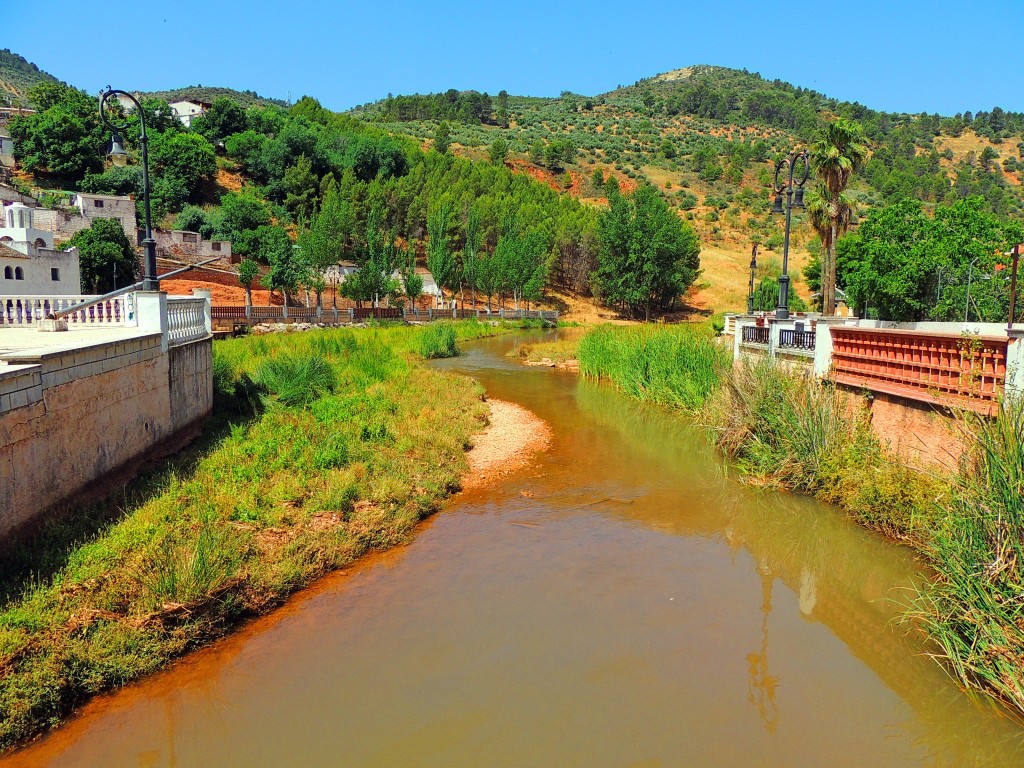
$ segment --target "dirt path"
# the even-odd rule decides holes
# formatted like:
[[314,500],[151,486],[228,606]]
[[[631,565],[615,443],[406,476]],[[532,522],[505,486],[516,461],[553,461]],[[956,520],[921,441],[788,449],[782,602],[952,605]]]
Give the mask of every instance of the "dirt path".
[[490,422],[487,428],[474,439],[474,447],[467,453],[470,469],[463,479],[463,490],[482,487],[528,465],[536,454],[547,449],[551,441],[551,430],[547,423],[528,410],[516,404],[490,398]]

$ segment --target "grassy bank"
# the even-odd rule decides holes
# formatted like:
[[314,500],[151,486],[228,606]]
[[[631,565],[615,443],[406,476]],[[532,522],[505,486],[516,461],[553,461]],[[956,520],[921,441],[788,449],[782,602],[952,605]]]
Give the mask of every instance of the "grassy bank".
[[244,617],[266,611],[315,578],[368,552],[408,540],[414,525],[458,485],[469,437],[483,426],[486,412],[477,383],[424,367],[415,360],[453,354],[458,340],[493,334],[497,329],[474,322],[427,326],[318,331],[235,339],[214,344],[215,414],[203,438],[160,471],[141,478],[116,499],[76,511],[12,553],[4,565],[0,614],[0,747],[7,747],[51,726],[88,697],[158,669],[172,659],[223,634]]
[[604,327],[591,331],[575,343],[581,375],[608,381],[629,396],[663,404],[698,417],[732,465],[757,483],[807,494],[841,507],[854,521],[915,547],[934,570],[935,577],[925,585],[907,616],[931,638],[936,656],[965,687],[985,691],[1024,717],[1024,506],[1024,402],[990,420],[969,414],[959,424],[970,450],[956,475],[930,474],[907,466],[873,435],[868,414],[828,384],[765,362],[734,364],[706,329],[698,327]]

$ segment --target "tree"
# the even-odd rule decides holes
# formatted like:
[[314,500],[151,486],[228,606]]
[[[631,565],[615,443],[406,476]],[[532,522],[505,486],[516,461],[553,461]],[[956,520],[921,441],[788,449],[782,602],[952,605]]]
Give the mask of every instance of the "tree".
[[438,124],[434,134],[434,148],[439,154],[447,154],[451,141],[451,136],[449,124],[444,120]]
[[383,209],[379,206],[374,206],[370,211],[367,220],[365,245],[356,252],[357,271],[348,277],[342,286],[343,294],[361,305],[363,301],[379,302],[384,299],[390,301],[398,297],[400,287],[399,282],[392,277],[396,269],[407,262],[407,255],[397,246],[395,232],[389,232],[386,239],[383,229]]
[[37,113],[15,117],[10,124],[15,156],[27,172],[55,176],[77,181],[87,174],[101,171],[103,167],[103,150],[109,138],[100,124],[96,101],[85,93],[61,84],[47,82],[30,89],[28,97],[38,108]]
[[455,276],[456,268],[455,258],[450,245],[449,233],[451,213],[451,207],[445,203],[441,203],[428,218],[427,267],[441,292],[441,299],[444,297],[443,288],[449,285]]
[[934,217],[928,216],[919,200],[905,200],[869,213],[856,232],[840,238],[837,249],[837,270],[850,300],[858,307],[870,306],[880,318],[899,321],[912,321],[928,319],[962,320],[967,299],[967,282],[972,278],[969,309],[976,318],[993,321],[1006,319],[1008,309],[1008,287],[999,266],[1005,259],[1000,255],[1013,244],[1024,240],[1024,227],[1018,222],[1003,220],[985,211],[985,201],[980,198],[969,198],[947,206],[936,207]]
[[296,251],[295,246],[284,229],[276,226],[265,225],[256,228],[252,239],[255,258],[271,267],[263,279],[263,285],[270,290],[282,290],[286,307],[289,302],[289,294],[295,291],[306,276],[303,264]]
[[313,215],[308,227],[301,230],[298,237],[298,244],[308,273],[313,276],[317,299],[317,306],[322,306],[323,275],[330,266],[337,263],[346,247],[354,229],[354,222],[350,204],[342,198],[336,185],[330,185],[327,190],[322,208]]
[[645,183],[630,197],[623,196],[616,190],[610,190],[609,207],[598,219],[600,243],[595,281],[602,297],[608,303],[626,307],[634,315],[642,311],[646,320],[650,319],[651,309],[668,307],[693,283],[699,272],[699,239],[692,228],[672,212],[655,188]]
[[[774,276],[766,276],[759,283],[754,293],[754,311],[770,312],[775,310],[778,305],[780,290],[780,284],[778,278]],[[806,302],[797,294],[791,290],[788,295],[788,308],[794,312],[803,312],[807,310]]]
[[825,316],[835,315],[836,267],[836,247],[839,237],[845,230],[843,226],[843,203],[842,196],[850,181],[851,177],[863,167],[868,155],[867,139],[860,124],[840,117],[822,129],[810,150],[810,164],[823,185],[828,205],[828,216],[830,223],[828,247],[823,248],[822,271],[822,306]]
[[81,290],[87,294],[103,294],[117,287],[124,287],[135,282],[139,273],[139,260],[118,219],[94,219],[89,228],[78,232],[71,238],[69,245],[78,249],[81,278]]
[[251,289],[253,281],[259,276],[259,266],[255,261],[249,258],[244,258],[239,265],[238,270],[239,283],[245,288],[245,302],[247,307],[252,305]]
[[462,261],[462,272],[467,284],[472,292],[473,307],[476,307],[476,292],[478,277],[479,260],[478,255],[481,239],[479,210],[471,205],[467,215],[466,235]]
[[284,201],[285,207],[291,212],[294,219],[298,221],[308,221],[312,215],[319,190],[319,181],[312,171],[311,162],[305,155],[301,155],[295,164],[285,171],[283,182],[286,193]]
[[415,273],[415,258],[412,249],[410,249],[407,258],[406,262],[401,271],[403,290],[405,296],[414,308],[422,294],[424,282],[422,276]]
[[225,140],[230,136],[244,131],[249,127],[245,110],[233,100],[226,97],[218,97],[204,114],[194,119],[191,126],[192,130],[200,134],[212,144]]
[[166,134],[155,133],[150,136],[150,159],[153,164],[152,175],[173,182],[178,181],[186,191],[187,198],[194,200],[201,185],[212,180],[217,170],[215,151],[209,142],[200,135],[192,133],[182,133]]
[[499,239],[494,253],[495,265],[499,270],[502,285],[512,292],[515,308],[519,309],[520,299],[537,300],[543,286],[546,273],[545,255],[547,251],[547,239],[539,229],[535,228],[523,233],[515,216],[509,216],[502,225],[503,233]]
[[488,154],[490,162],[495,165],[502,165],[507,157],[508,151],[508,145],[506,141],[499,137],[490,145]]

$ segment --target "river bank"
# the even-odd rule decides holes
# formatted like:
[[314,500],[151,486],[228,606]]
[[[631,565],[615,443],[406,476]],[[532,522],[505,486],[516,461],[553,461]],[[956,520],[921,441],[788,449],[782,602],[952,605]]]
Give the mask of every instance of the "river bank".
[[[173,659],[226,634],[249,617],[269,611],[301,587],[367,553],[408,541],[416,524],[460,486],[469,466],[465,451],[488,422],[489,409],[480,386],[468,378],[427,368],[417,360],[454,354],[457,342],[515,329],[465,322],[429,326],[319,331],[228,340],[216,343],[214,356],[215,414],[200,440],[161,469],[126,487],[118,497],[68,514],[16,549],[3,564],[0,618],[0,748],[8,747],[54,725],[89,697],[155,671]],[[503,444],[530,443],[530,434],[501,433]],[[488,473],[500,472],[502,456],[489,465]]]
[[579,371],[583,377],[607,382],[631,397],[672,407],[703,424],[717,447],[751,483],[806,494],[838,506],[858,523],[911,547],[934,572],[906,605],[902,619],[925,633],[933,645],[930,654],[966,688],[987,693],[1005,704],[1017,717],[1024,718],[1024,631],[1019,615],[1019,595],[1024,593],[1024,402],[1002,410],[994,420],[962,413],[956,425],[969,449],[957,472],[927,471],[909,466],[871,432],[866,411],[854,407],[833,388],[765,362],[735,364],[706,327],[596,328],[577,338],[524,346],[513,355],[530,364],[558,359],[558,367]]

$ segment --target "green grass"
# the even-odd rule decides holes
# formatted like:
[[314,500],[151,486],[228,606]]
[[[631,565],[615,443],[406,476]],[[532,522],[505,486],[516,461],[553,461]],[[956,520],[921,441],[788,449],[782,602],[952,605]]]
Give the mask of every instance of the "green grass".
[[86,698],[156,670],[170,660],[229,631],[241,618],[268,610],[311,580],[368,552],[408,540],[414,525],[460,483],[469,437],[486,422],[482,392],[474,381],[419,365],[417,352],[455,352],[454,342],[506,330],[473,321],[423,329],[405,326],[357,331],[329,330],[225,340],[214,344],[215,416],[201,440],[157,472],[137,480],[118,497],[82,510],[48,526],[37,540],[26,542],[6,559],[0,572],[0,747],[7,747],[52,726]]
[[580,340],[577,350],[581,374],[588,378],[608,381],[630,397],[678,408],[690,412],[697,412],[719,385],[723,374],[728,368],[731,357],[729,351],[715,341],[713,332],[706,326],[687,325],[671,326],[600,326],[588,333]]
[[936,654],[965,686],[981,688],[1006,702],[1024,717],[1024,482],[1024,402],[1019,401],[992,420],[973,415],[965,418],[965,426],[975,438],[974,450],[965,462],[954,486],[950,502],[936,523],[925,550],[937,576],[922,588],[913,613],[936,643]]

